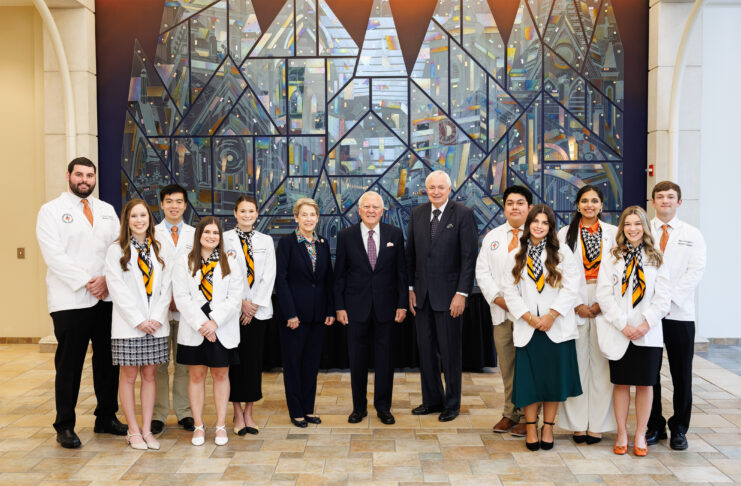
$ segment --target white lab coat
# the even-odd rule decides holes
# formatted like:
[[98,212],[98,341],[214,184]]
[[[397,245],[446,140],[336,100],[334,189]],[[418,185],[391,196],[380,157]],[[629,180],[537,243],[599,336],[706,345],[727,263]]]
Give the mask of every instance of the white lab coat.
[[[229,349],[237,347],[240,339],[239,320],[242,296],[244,291],[245,277],[242,273],[235,256],[228,257],[231,272],[226,276],[222,276],[220,263],[214,268],[213,281],[213,289],[210,318],[217,323],[216,335],[223,346]],[[176,305],[180,311],[180,322],[177,339],[178,344],[190,346],[199,346],[204,338],[199,332],[200,326],[209,320],[209,316],[205,316],[201,308],[207,301],[199,289],[201,278],[200,268],[194,277],[189,269],[186,255],[181,257],[173,268],[173,293]]]
[[663,347],[663,336],[661,322],[669,308],[670,296],[669,272],[666,264],[658,268],[654,265],[650,265],[644,251],[643,258],[643,267],[646,287],[643,300],[634,308],[632,304],[633,276],[630,277],[630,286],[622,296],[622,281],[625,265],[624,257],[616,259],[611,255],[603,255],[597,286],[596,297],[602,312],[596,317],[599,346],[604,356],[611,360],[618,360],[625,354],[630,341],[622,332],[626,325],[639,326],[646,320],[650,329],[644,336],[632,342],[635,346]]
[[[701,280],[706,264],[706,245],[703,237],[698,229],[675,217],[669,224],[671,228],[664,254],[664,264],[668,269],[668,274],[671,284],[671,306],[665,318],[681,321],[696,321],[695,304],[695,291]],[[651,229],[656,248],[660,248],[660,240],[662,235],[661,220],[654,218],[651,222]]]
[[[591,305],[588,297],[587,284],[582,259],[582,240],[580,235],[577,235],[577,240],[573,254],[580,272],[579,284],[577,298],[574,304],[574,308],[580,305]],[[615,244],[617,232],[617,227],[613,225],[600,221],[600,225],[602,229],[602,262],[609,254],[610,250]],[[567,246],[566,237],[569,226],[564,226],[558,233],[558,237],[561,245]],[[576,324],[580,326],[587,324],[589,319],[581,317],[575,313]]]
[[80,198],[69,192],[65,192],[55,199],[44,204],[39,211],[37,220],[36,233],[41,252],[47,267],[47,301],[49,312],[74,309],[90,308],[99,302],[85,287],[90,278],[104,276],[106,251],[110,244],[117,240],[120,229],[118,218],[112,206],[92,196],[87,198],[93,215],[93,226],[90,225],[83,211],[83,205]]
[[163,267],[156,258],[154,251],[151,245],[149,253],[153,268],[152,296],[148,300],[142,275],[138,265],[138,252],[131,244],[131,257],[127,265],[128,270],[124,272],[119,263],[123,253],[117,242],[109,247],[106,257],[106,280],[113,304],[111,335],[112,339],[118,339],[142,337],[146,334],[135,327],[144,321],[149,320],[154,320],[162,324],[152,336],[157,337],[165,337],[169,336],[168,310],[172,295],[172,288],[170,270],[167,266]]
[[[578,332],[573,310],[578,290],[578,269],[573,253],[565,246],[561,246],[559,253],[560,261],[556,268],[562,273],[561,288],[555,288],[546,283],[542,292],[538,293],[535,284],[527,274],[527,266],[523,267],[522,274],[519,282],[515,284],[511,271],[514,267],[516,251],[509,254],[507,266],[508,270],[503,281],[504,297],[510,314],[514,317],[513,338],[515,347],[525,347],[532,337],[535,329],[522,318],[528,312],[534,315],[545,315],[552,308],[560,314],[555,320],[550,330],[546,332],[551,342],[558,343],[577,338]],[[544,269],[544,277],[548,275],[545,267],[546,249],[540,254]]]
[[250,301],[258,305],[258,309],[254,317],[260,320],[265,320],[273,317],[272,295],[276,274],[276,265],[275,248],[272,238],[265,234],[255,231],[252,237],[252,247],[255,273],[255,278],[251,288],[247,282],[247,268],[240,240],[235,230],[231,230],[224,233],[224,247],[228,255],[234,254],[237,263],[244,277],[244,291],[242,299]]
[[[476,263],[476,280],[479,287],[490,308],[493,326],[499,325],[509,318],[506,311],[493,302],[498,297],[503,297],[502,282],[511,270],[507,265],[507,260],[509,255],[508,248],[512,235],[512,226],[507,222],[490,231],[484,238]],[[519,248],[519,237],[516,249],[511,252],[515,255]]]
[[[173,268],[178,262],[180,257],[185,256],[191,251],[194,243],[195,228],[189,225],[184,222],[179,234],[177,247],[173,242],[171,233],[168,229],[164,220],[155,226],[155,238],[161,245],[161,257],[165,263],[166,268]],[[180,320],[180,313],[176,311],[169,313],[169,320]]]

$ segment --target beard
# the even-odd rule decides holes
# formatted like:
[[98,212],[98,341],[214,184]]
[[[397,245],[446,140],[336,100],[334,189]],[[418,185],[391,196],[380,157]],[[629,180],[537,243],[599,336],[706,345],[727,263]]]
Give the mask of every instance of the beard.
[[[69,187],[72,193],[81,198],[85,198],[91,195],[95,187],[95,184],[89,185],[83,183],[73,184],[70,180]],[[86,189],[82,189],[81,186],[87,187]]]

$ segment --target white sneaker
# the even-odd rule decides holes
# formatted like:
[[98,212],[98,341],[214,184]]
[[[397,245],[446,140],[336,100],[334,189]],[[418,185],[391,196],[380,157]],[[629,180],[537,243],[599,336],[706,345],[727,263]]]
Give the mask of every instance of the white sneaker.
[[216,435],[214,440],[216,445],[218,446],[222,446],[227,444],[229,439],[226,432],[225,425],[223,426],[217,426],[216,429],[216,433],[217,435],[220,431],[224,433],[224,436],[222,436]]
[[[204,426],[203,424],[199,426],[195,426],[195,427],[191,441],[194,446],[200,446],[204,444],[205,443],[205,431]],[[204,434],[203,436],[197,436],[195,435],[197,431],[202,431]]]

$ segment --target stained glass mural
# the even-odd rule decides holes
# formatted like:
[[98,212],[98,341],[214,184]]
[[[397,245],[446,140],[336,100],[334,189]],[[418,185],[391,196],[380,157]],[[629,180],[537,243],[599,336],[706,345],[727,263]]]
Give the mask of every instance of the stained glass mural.
[[414,64],[407,70],[389,0],[373,0],[364,40],[358,45],[325,0],[286,0],[272,20],[260,29],[251,0],[191,0],[166,2],[157,44],[151,60],[138,42],[134,49],[121,160],[122,198],[143,196],[160,220],[157,196],[160,186],[175,181],[188,189],[188,221],[213,213],[232,227],[233,203],[240,194],[254,194],[260,206],[258,228],[277,238],[293,229],[292,204],[300,197],[315,197],[320,208],[319,230],[333,245],[338,229],[357,221],[357,199],[368,187],[382,193],[387,207],[384,219],[405,229],[412,207],[427,201],[423,180],[433,169],[447,170],[453,182],[452,198],[472,208],[481,235],[503,221],[501,194],[513,183],[528,185],[538,201],[552,205],[562,223],[567,221],[577,190],[585,184],[598,184],[606,195],[605,209],[608,220],[620,212],[623,202],[623,47],[611,0],[520,0],[513,26],[499,27],[487,0],[438,0]]

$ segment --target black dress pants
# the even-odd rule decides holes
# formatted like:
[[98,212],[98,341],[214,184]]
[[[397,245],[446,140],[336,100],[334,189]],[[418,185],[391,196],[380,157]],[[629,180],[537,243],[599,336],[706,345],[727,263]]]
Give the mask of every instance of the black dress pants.
[[394,371],[391,356],[394,321],[386,322],[381,322],[376,319],[374,310],[372,307],[367,321],[350,321],[347,327],[347,333],[353,403],[353,410],[361,412],[367,409],[367,387],[369,364],[372,348],[373,352],[373,365],[375,372],[374,395],[374,406],[377,412],[389,412],[391,407]]
[[[452,318],[449,310],[443,311],[434,311],[431,307],[427,296],[422,306],[416,309],[416,326],[420,365],[421,383],[423,404],[428,407],[441,407],[451,410],[459,410],[461,402],[462,360],[462,317]],[[442,365],[445,382],[444,390],[440,374]]]
[[57,416],[53,427],[58,431],[74,428],[76,421],[75,408],[78,398],[83,367],[88,345],[92,340],[92,366],[94,387],[97,403],[95,411],[96,421],[113,419],[118,409],[117,396],[119,377],[119,367],[112,364],[111,339],[111,323],[112,303],[100,301],[94,306],[89,308],[58,311],[51,313],[56,338],[58,342],[55,357],[55,395]]
[[653,401],[651,413],[648,424],[648,428],[654,430],[662,430],[668,424],[670,431],[686,433],[689,428],[692,404],[692,364],[694,353],[695,321],[679,321],[668,319],[662,319],[663,334],[673,386],[673,414],[667,423],[662,414],[660,374],[654,387]]
[[229,366],[230,396],[230,402],[257,402],[263,397],[261,389],[262,377],[262,368],[265,336],[268,320],[261,320],[253,318],[249,324],[240,326],[240,342],[238,348],[240,364]]
[[283,364],[283,373],[286,398],[289,413],[292,418],[298,419],[312,414],[314,410],[318,373],[322,351],[325,326],[323,322],[311,323],[302,321],[294,331],[281,322],[280,327],[281,349]]

